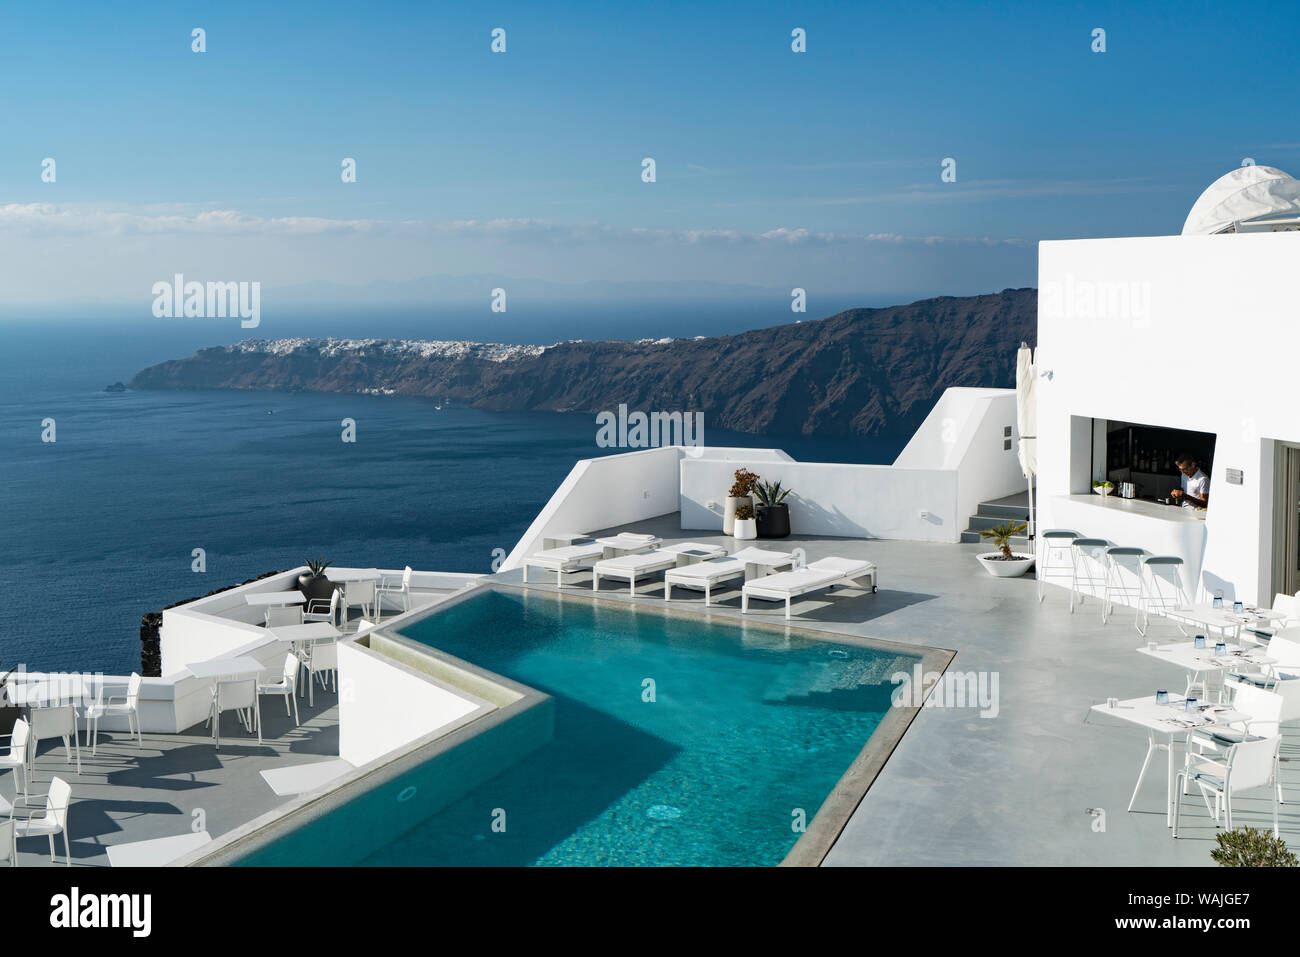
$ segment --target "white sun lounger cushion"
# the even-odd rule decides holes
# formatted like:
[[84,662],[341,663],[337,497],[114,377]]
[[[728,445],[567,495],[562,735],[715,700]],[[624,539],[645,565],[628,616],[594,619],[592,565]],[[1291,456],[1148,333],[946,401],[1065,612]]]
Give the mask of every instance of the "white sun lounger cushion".
[[726,557],[726,549],[720,546],[689,542],[672,545],[664,546],[657,551],[687,558],[710,559]]
[[641,575],[672,567],[676,564],[676,555],[656,552],[637,553],[604,560],[596,563],[595,570],[602,577],[626,578],[630,575]]
[[779,573],[750,581],[743,587],[746,593],[761,597],[770,596],[780,598],[799,595],[820,589],[839,582],[871,575],[874,581],[875,565],[871,562],[828,557],[801,568]]
[[604,553],[604,547],[595,543],[590,544],[572,545],[546,550],[535,553],[527,559],[525,563],[553,569],[559,567],[572,565],[600,558]]
[[667,573],[666,580],[682,584],[702,584],[706,582],[714,582],[745,574],[747,565],[743,560],[728,557],[705,561],[671,570]]

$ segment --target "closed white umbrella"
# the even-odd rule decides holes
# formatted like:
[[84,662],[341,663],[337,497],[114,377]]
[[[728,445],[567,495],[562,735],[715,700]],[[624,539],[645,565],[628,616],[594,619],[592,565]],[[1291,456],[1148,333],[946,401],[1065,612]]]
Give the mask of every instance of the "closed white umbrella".
[[1018,454],[1023,474],[1029,482],[1029,501],[1030,511],[1027,535],[1032,539],[1035,534],[1033,488],[1033,477],[1036,472],[1036,367],[1032,350],[1023,342],[1017,354],[1016,382],[1017,400],[1017,423],[1020,436]]

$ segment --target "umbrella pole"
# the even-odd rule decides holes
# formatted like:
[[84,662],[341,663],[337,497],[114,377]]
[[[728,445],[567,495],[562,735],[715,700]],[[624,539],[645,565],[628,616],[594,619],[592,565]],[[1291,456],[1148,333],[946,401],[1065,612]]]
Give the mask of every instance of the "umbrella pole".
[[1032,473],[1028,478],[1029,510],[1028,537],[1031,543],[1033,542],[1036,532],[1034,506],[1034,476]]

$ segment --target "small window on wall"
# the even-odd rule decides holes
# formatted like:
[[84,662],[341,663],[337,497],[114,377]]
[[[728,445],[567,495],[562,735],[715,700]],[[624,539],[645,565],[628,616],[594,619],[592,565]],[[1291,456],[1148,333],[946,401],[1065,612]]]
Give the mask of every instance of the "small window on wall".
[[1009,438],[1004,438],[1003,447],[1004,451],[1009,451],[1012,447],[1012,440]]

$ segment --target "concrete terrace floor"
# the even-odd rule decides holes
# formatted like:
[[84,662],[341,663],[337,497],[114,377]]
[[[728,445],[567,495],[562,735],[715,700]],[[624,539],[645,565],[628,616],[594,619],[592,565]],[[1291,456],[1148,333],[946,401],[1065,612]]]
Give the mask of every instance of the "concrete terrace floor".
[[[675,513],[627,528],[660,535],[667,542],[717,542],[732,551],[745,544],[787,550],[804,547],[809,561],[832,555],[873,560],[878,565],[880,592],[817,593],[795,603],[792,625],[957,651],[949,670],[997,674],[999,696],[997,717],[981,717],[977,708],[925,708],[918,714],[824,861],[828,865],[1211,865],[1214,825],[1195,789],[1186,797],[1178,841],[1164,825],[1165,754],[1155,755],[1132,814],[1125,811],[1148,745],[1145,729],[1089,711],[1094,703],[1153,694],[1158,687],[1181,693],[1186,676],[1180,670],[1136,652],[1146,642],[1132,626],[1133,612],[1119,607],[1107,626],[1100,623],[1099,603],[1093,598],[1071,616],[1066,589],[1048,585],[1046,602],[1038,604],[1034,578],[996,579],[979,567],[974,557],[989,546],[793,537],[777,542],[738,543],[718,533],[682,531]],[[1296,803],[1281,806],[1282,837],[1300,847],[1300,761],[1285,761],[1300,739],[1293,732],[1283,740],[1283,792]],[[1262,790],[1234,800],[1234,824],[1271,828],[1271,802]],[[712,615],[740,620],[738,589],[716,592]],[[783,604],[754,601],[748,618],[783,624]],[[1172,623],[1154,617],[1147,637],[1163,642],[1183,639]],[[662,577],[639,587],[636,602],[662,605]],[[566,578],[566,594],[590,595],[590,575],[581,572]],[[599,592],[606,599],[632,601],[625,582],[608,581]],[[702,592],[681,591],[672,606],[703,610]],[[1089,807],[1105,810],[1105,831],[1094,832]],[[521,582],[516,571],[497,575],[500,580]],[[533,582],[527,587],[554,592],[555,585]]]
[[[71,866],[109,866],[108,846],[190,833],[196,808],[202,810],[207,832],[215,838],[293,799],[293,795],[278,797],[259,771],[338,758],[337,695],[316,685],[314,708],[299,698],[300,728],[284,712],[283,697],[267,696],[262,699],[263,745],[243,728],[234,712],[223,714],[220,752],[214,749],[210,730],[201,723],[178,734],[143,734],[143,748],[124,732],[100,732],[97,753],[92,756],[88,745],[81,748],[81,774],[60,739],[41,740],[29,792],[33,797],[47,793],[52,775],[66,779],[72,788],[69,828]],[[48,838],[37,837],[18,840],[19,866],[50,866]],[[2,776],[1,793],[10,799],[15,784],[11,773]],[[57,866],[64,866],[63,837],[55,837]]]

